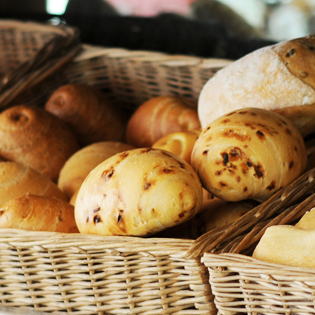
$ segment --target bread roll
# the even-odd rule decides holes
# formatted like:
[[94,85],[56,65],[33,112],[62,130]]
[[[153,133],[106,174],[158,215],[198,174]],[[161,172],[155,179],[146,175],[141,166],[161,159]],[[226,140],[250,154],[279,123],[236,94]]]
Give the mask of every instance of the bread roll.
[[80,84],[68,84],[60,87],[52,93],[45,105],[45,109],[49,112],[57,116],[67,122],[74,132],[82,145],[87,145],[95,142],[106,141],[123,141],[125,138],[125,133],[127,121],[126,115],[114,105],[102,91],[91,86]]
[[161,138],[155,142],[152,146],[154,148],[162,149],[173,153],[183,158],[186,162],[191,163],[191,154],[197,138],[202,130],[186,130],[184,131],[180,131],[171,133]]
[[77,139],[65,123],[58,118],[52,115],[41,108],[18,105],[5,110],[0,114],[0,156],[5,159],[17,162],[26,165],[47,176],[52,180],[56,182],[60,171],[66,160],[75,152],[79,149]]
[[106,141],[102,142],[94,143],[83,148],[74,153],[65,163],[62,169],[61,169],[58,181],[58,186],[68,197],[70,199],[74,193],[79,189],[82,183],[91,170],[95,168],[98,164],[102,162],[114,154],[128,150],[133,149],[134,147],[125,143],[112,141]]
[[315,229],[315,208],[312,209],[304,214],[296,224],[295,226],[299,228],[306,229]]
[[307,162],[307,155],[304,141],[300,133],[290,120],[274,112],[258,108],[246,108],[229,113],[217,119],[204,129],[197,140],[192,153],[191,164],[199,176],[205,189],[221,199],[229,201],[238,201],[248,199],[253,199],[259,201],[264,201],[281,188],[289,184],[306,170]]
[[253,255],[254,258],[272,263],[275,263],[285,265],[301,267],[315,268],[315,230],[306,230],[296,227],[288,225],[280,225],[267,228],[261,239],[255,249]]
[[140,148],[119,153],[107,159],[91,171],[82,184],[78,193],[75,204],[75,218],[80,232],[89,234],[148,236],[187,220],[199,212],[203,197],[201,184],[198,177],[189,164],[174,154],[163,150],[150,148]]
[[235,110],[247,107],[254,107],[278,111],[292,120],[304,136],[315,131],[315,73],[314,69],[315,51],[315,36],[307,36],[306,37],[283,41],[271,46],[264,47],[252,52],[228,65],[219,71],[206,83],[201,91],[198,103],[198,113],[202,128],[206,128],[210,123],[219,117]]
[[126,138],[126,142],[137,147],[151,147],[157,140],[170,133],[179,131],[200,129],[200,125],[196,105],[191,101],[182,97],[176,96],[161,96],[152,98],[140,105],[130,118],[127,125]]
[[67,202],[57,198],[44,196],[31,195],[27,194],[16,198],[11,199],[5,203],[0,208],[0,228],[12,228],[37,231],[46,231],[68,233],[78,233],[74,217],[74,207]]
[[46,176],[32,169],[31,168],[15,162],[7,161],[9,162],[0,162],[0,205],[1,205],[9,200],[19,196],[24,195],[28,193],[31,194],[51,197],[55,197],[64,201],[68,201],[68,199],[64,193],[59,189],[57,185]]

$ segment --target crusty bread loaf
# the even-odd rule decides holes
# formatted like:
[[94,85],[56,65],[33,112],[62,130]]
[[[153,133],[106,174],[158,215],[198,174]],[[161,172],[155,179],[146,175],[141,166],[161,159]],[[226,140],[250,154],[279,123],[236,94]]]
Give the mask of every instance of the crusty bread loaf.
[[0,205],[11,199],[24,195],[28,193],[31,194],[51,197],[55,197],[68,202],[68,199],[64,193],[60,190],[56,184],[45,175],[38,172],[27,166],[11,161],[5,162],[0,162]]
[[152,98],[140,105],[130,118],[127,125],[126,138],[126,142],[137,147],[151,147],[157,140],[170,133],[179,131],[200,129],[200,125],[196,105],[193,101],[177,96],[172,96],[167,95]]
[[228,65],[219,71],[206,83],[201,91],[198,103],[198,114],[203,128],[219,117],[232,111],[247,107],[256,107],[271,110],[275,110],[291,119],[296,124],[303,136],[315,132],[315,76],[314,71],[315,49],[315,36],[307,36],[306,37],[283,41],[271,46],[264,47],[252,52]]
[[45,104],[45,109],[55,115],[67,122],[77,136],[81,144],[86,145],[96,142],[103,141],[123,141],[125,137],[125,132],[127,121],[126,114],[111,102],[105,94],[100,90],[91,86],[80,84],[66,84],[54,91]]
[[299,131],[289,119],[274,112],[258,108],[244,108],[222,116],[211,123],[201,133],[195,144],[191,158],[191,164],[199,176],[204,188],[219,198],[228,201],[238,201],[248,199],[254,199],[258,201],[264,201],[281,188],[289,184],[306,170],[307,164],[307,157],[305,143]]
[[255,249],[253,255],[254,258],[272,263],[301,267],[315,268],[315,229],[307,230],[288,225],[277,225],[267,228]]
[[57,198],[51,197],[26,194],[22,196],[11,199],[0,206],[0,228],[13,228],[37,231],[46,231],[68,233],[77,233],[79,232],[76,225],[74,217],[74,207],[67,202]]
[[200,181],[193,169],[187,162],[173,153],[158,149],[148,148],[140,148],[119,153],[107,159],[91,171],[81,186],[75,202],[75,216],[78,228],[81,233],[86,233],[106,235],[123,235],[148,236],[185,221],[194,216],[200,209],[203,195]]
[[164,136],[155,142],[152,146],[152,148],[164,149],[177,155],[184,159],[186,162],[191,163],[191,154],[197,138],[202,130],[186,130],[184,131],[180,131],[171,133]]
[[40,108],[20,105],[5,109],[0,115],[0,156],[5,159],[17,162],[28,166],[41,173],[46,175],[51,179],[56,182],[60,171],[66,160],[75,152],[79,149],[79,145],[75,136],[66,124],[58,118]]
[[60,172],[58,183],[58,187],[70,198],[80,187],[82,183],[91,170],[95,168],[98,164],[117,153],[135,148],[132,146],[122,142],[110,141],[104,141],[102,142],[94,143],[87,146],[79,150],[72,155],[66,162]]

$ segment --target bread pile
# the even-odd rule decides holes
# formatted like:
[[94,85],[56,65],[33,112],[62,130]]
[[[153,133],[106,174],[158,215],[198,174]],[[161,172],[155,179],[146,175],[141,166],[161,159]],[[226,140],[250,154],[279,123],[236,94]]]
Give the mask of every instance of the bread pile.
[[197,103],[181,96],[163,95],[149,99],[128,115],[117,108],[101,90],[79,84],[67,84],[53,91],[43,108],[37,108],[18,105],[0,112],[0,165],[3,169],[3,194],[0,188],[0,227],[12,227],[26,229],[107,235],[158,236],[195,238],[208,231],[234,221],[301,175],[308,168],[309,163],[306,139],[314,132],[315,124],[308,119],[315,101],[311,69],[306,64],[314,59],[315,38],[307,37],[264,48],[230,64],[221,70],[206,83]]

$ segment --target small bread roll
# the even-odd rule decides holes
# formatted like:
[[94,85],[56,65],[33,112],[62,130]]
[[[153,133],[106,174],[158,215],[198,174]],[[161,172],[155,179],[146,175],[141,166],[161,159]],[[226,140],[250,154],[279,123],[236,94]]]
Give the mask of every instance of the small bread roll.
[[154,148],[162,149],[173,153],[183,158],[186,162],[191,163],[191,154],[197,138],[202,130],[187,130],[185,131],[180,131],[171,133],[161,138],[155,142],[152,146]]
[[55,197],[64,201],[68,201],[68,199],[64,193],[60,190],[56,184],[45,175],[38,172],[24,165],[14,162],[8,161],[6,162],[0,162],[0,205],[11,199],[24,195],[28,193],[31,194],[51,197]]
[[136,147],[150,147],[158,140],[164,136],[173,132],[188,130],[193,130],[200,129],[200,124],[196,107],[196,104],[189,100],[178,96],[160,96],[148,100],[139,106],[128,121],[126,135],[126,142]]
[[82,184],[78,193],[75,204],[75,218],[80,232],[86,234],[145,236],[153,234],[185,221],[194,216],[200,209],[203,195],[201,184],[197,175],[188,163],[174,154],[163,150],[150,148],[140,148],[119,153],[107,159],[91,171]]
[[3,204],[0,208],[0,228],[12,228],[37,231],[46,231],[68,233],[78,233],[74,217],[74,207],[67,202],[57,198],[44,196],[31,195],[27,194],[10,200]]
[[21,105],[4,110],[0,115],[0,156],[5,159],[17,162],[26,165],[47,176],[52,180],[56,182],[60,171],[66,160],[75,152],[79,149],[79,145],[75,136],[66,124],[58,118],[40,108]]
[[267,228],[255,249],[253,255],[254,258],[272,263],[301,267],[315,268],[315,230],[307,230],[288,225],[278,225]]
[[87,145],[95,142],[106,141],[123,141],[125,137],[125,133],[127,121],[126,115],[114,105],[102,91],[91,86],[80,84],[66,84],[54,91],[45,104],[45,109],[49,112],[57,116],[67,122],[77,136],[79,142],[83,145]]
[[309,211],[306,212],[295,225],[296,227],[304,229],[315,229],[315,208],[314,208]]
[[314,64],[315,56],[315,36],[307,36],[280,42],[273,45],[264,47],[252,52],[228,65],[211,77],[201,90],[198,102],[198,113],[203,130],[216,119],[232,111],[248,107],[254,107],[271,110],[275,110],[292,120],[303,136],[315,132],[315,68]]
[[274,112],[257,108],[245,108],[225,115],[212,122],[200,135],[196,142],[192,153],[191,164],[198,174],[205,189],[221,199],[229,201],[238,201],[248,199],[253,199],[259,201],[264,201],[281,188],[289,184],[306,170],[307,164],[307,155],[304,141],[299,131],[289,119]]
[[125,143],[113,141],[105,141],[103,142],[94,143],[83,148],[74,153],[65,163],[63,167],[60,172],[58,182],[58,187],[68,196],[69,200],[75,192],[79,189],[82,183],[91,170],[95,168],[98,164],[117,153],[132,149],[135,148],[134,147]]

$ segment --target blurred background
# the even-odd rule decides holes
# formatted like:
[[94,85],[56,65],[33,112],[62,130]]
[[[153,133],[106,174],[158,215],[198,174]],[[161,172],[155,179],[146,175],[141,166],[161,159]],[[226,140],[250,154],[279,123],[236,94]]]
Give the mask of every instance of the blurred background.
[[55,24],[64,23],[77,27],[80,31],[82,43],[111,47],[120,47],[129,49],[161,51],[171,54],[183,54],[204,57],[212,57],[236,59],[258,48],[281,41],[304,36],[315,32],[315,0],[27,0],[0,0],[0,19],[9,19],[30,20]]

